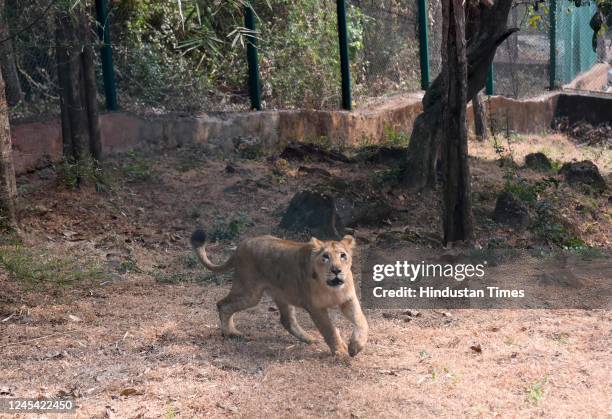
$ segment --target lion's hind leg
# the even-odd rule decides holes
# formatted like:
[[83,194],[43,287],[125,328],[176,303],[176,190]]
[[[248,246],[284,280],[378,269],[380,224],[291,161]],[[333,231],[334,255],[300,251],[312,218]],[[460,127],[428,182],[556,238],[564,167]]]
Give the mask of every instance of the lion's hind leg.
[[225,337],[239,337],[243,335],[235,328],[233,317],[235,313],[255,306],[259,303],[263,293],[263,289],[259,288],[253,289],[245,289],[237,287],[237,282],[235,282],[229,294],[224,298],[220,300],[217,304],[220,320],[220,326],[222,333]]
[[280,319],[281,323],[286,330],[291,334],[301,341],[308,344],[314,343],[317,340],[303,330],[297,322],[295,315],[295,307],[286,303],[275,300],[280,312]]

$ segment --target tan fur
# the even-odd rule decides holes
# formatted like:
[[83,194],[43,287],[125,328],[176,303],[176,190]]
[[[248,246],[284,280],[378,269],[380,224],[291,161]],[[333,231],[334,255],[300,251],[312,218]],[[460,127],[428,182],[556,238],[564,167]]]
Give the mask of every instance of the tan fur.
[[[208,268],[217,272],[233,270],[234,274],[231,290],[228,295],[217,303],[222,333],[226,336],[240,336],[234,325],[233,318],[234,313],[257,305],[264,292],[268,293],[277,304],[280,312],[282,325],[294,336],[306,343],[311,343],[315,340],[299,326],[296,320],[294,307],[301,307],[307,311],[333,353],[355,355],[363,349],[367,341],[368,325],[357,298],[351,270],[352,256],[355,241],[352,236],[346,236],[340,241],[320,241],[313,237],[309,243],[302,243],[283,240],[272,236],[261,236],[243,241],[229,260],[222,265],[214,265],[208,260],[203,243],[194,249],[203,263]],[[353,333],[347,347],[329,317],[328,308],[339,307],[344,315],[353,323]],[[333,286],[327,281],[344,281],[340,286]]]

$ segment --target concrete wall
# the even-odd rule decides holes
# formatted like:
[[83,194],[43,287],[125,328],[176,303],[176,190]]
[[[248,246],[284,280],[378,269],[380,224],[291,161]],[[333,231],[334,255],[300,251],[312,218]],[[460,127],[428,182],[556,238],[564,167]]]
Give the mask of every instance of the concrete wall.
[[[409,133],[416,117],[422,110],[421,93],[392,97],[381,104],[352,112],[307,110],[204,114],[192,116],[170,114],[162,115],[141,115],[125,112],[106,113],[101,115],[102,148],[105,156],[125,152],[131,149],[157,149],[192,143],[210,143],[231,147],[233,139],[237,137],[258,137],[269,150],[279,148],[289,140],[314,140],[325,137],[336,144],[355,145],[380,141],[389,131]],[[516,100],[498,96],[491,97],[488,102],[493,116],[506,128],[506,123],[513,132],[528,134],[548,131],[555,117],[566,116],[572,120],[585,119],[593,123],[611,121],[612,98],[558,92],[534,99]],[[57,118],[30,122],[14,122],[11,126],[15,163],[17,173],[32,171],[61,160],[62,154],[61,124]]]

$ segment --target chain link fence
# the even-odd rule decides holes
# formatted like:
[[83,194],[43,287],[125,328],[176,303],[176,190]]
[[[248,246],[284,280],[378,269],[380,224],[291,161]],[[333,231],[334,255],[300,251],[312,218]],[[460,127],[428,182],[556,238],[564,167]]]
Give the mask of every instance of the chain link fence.
[[16,117],[45,114],[57,114],[59,110],[59,98],[57,82],[54,27],[51,16],[43,14],[49,3],[36,0],[29,2],[21,2],[17,0],[7,0],[5,4],[5,35],[7,40],[0,45],[2,56],[1,60],[3,75],[5,79],[8,100],[11,105],[11,116]]
[[[155,2],[115,1],[109,3],[108,23],[113,47],[114,68],[119,109],[143,112],[161,112],[242,111],[250,109],[246,45],[250,36],[256,37],[263,109],[340,109],[342,100],[337,7],[336,0],[255,0],[250,3],[256,14],[256,32],[245,29],[243,1],[207,2],[200,0],[160,0]],[[537,11],[533,5],[518,0],[509,17],[509,25],[522,29],[499,47],[494,60],[494,93],[519,98],[538,95],[549,90],[551,82],[558,87],[590,68],[596,61],[589,21],[595,9],[593,0],[578,8],[568,0],[541,3]],[[393,95],[420,91],[422,84],[420,51],[424,46],[419,36],[419,0],[346,0],[347,31],[353,105],[358,108],[373,105]],[[3,72],[8,80],[4,63],[12,58],[23,98],[11,107],[12,118],[59,112],[59,101],[55,47],[54,12],[47,0],[6,0],[6,21],[12,44],[11,57],[3,57]],[[441,0],[425,1],[428,33],[429,80],[433,81],[441,69]],[[100,106],[105,104],[101,63],[97,62]],[[552,28],[551,17],[556,19]]]
[[503,44],[498,47],[494,60],[494,93],[515,98],[522,98],[530,96],[535,96],[549,91],[549,62],[550,50],[548,12],[546,8],[542,6],[535,10],[530,5],[520,4],[511,9],[508,20],[508,26],[519,28],[519,31],[511,35]]
[[593,32],[589,24],[592,17],[596,10],[596,5],[594,1],[586,2],[580,7],[576,7],[574,3],[567,0],[557,0],[553,2],[556,8],[554,15],[556,21],[554,27],[554,37],[550,36],[556,42],[556,56],[551,62],[554,67],[554,73],[550,76],[556,85],[568,83],[578,74],[591,68],[596,62],[597,56],[592,44]]

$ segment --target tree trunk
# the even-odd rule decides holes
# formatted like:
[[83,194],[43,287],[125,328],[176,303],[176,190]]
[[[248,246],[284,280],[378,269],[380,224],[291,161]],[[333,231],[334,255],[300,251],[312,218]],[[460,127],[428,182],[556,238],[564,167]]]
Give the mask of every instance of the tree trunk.
[[442,150],[444,178],[443,203],[443,221],[444,243],[459,241],[471,240],[473,235],[471,204],[471,192],[468,159],[467,128],[466,120],[467,86],[467,65],[465,31],[465,17],[463,5],[463,0],[442,0],[443,18],[443,36],[442,69],[441,75],[445,89],[441,98],[443,105],[441,132],[443,133]]
[[97,102],[97,89],[94,62],[94,54],[92,44],[91,33],[86,13],[81,13],[80,30],[84,44],[81,59],[83,79],[82,91],[84,92],[84,101],[87,110],[88,122],[90,150],[93,157],[97,160],[101,160],[102,154],[101,139],[101,135]]
[[73,145],[72,144],[72,136],[70,122],[70,111],[68,107],[69,97],[69,65],[68,67],[69,57],[68,50],[69,46],[65,26],[66,22],[64,22],[65,18],[64,14],[58,13],[56,16],[56,26],[55,30],[56,44],[56,61],[58,77],[60,104],[63,147],[63,155],[67,158],[72,156]]
[[482,93],[478,92],[472,99],[472,108],[474,119],[474,123],[475,133],[477,137],[481,140],[486,140],[488,137],[486,109],[483,102]]
[[5,86],[6,96],[9,105],[13,106],[23,99],[23,93],[16,65],[14,50],[6,16],[6,11],[5,0],[0,0],[0,40],[6,40],[0,44],[0,68],[3,73],[6,82]]
[[10,130],[8,106],[5,94],[5,86],[1,70],[0,72],[0,206],[2,226],[13,231],[18,231],[17,221],[16,202],[17,193],[15,175],[12,152],[12,144]]
[[[507,29],[506,24],[512,0],[497,0],[493,6],[489,8],[481,5],[477,7],[471,7],[469,17],[466,23],[467,45],[466,53],[467,57],[467,100],[472,97],[483,88],[486,80],[488,68],[492,61],[497,47],[510,35],[518,29]],[[405,176],[405,184],[409,187],[416,189],[421,189],[435,186],[435,167],[440,145],[442,105],[442,98],[444,91],[440,74],[427,90],[423,99],[423,111],[415,120],[408,149]]]

